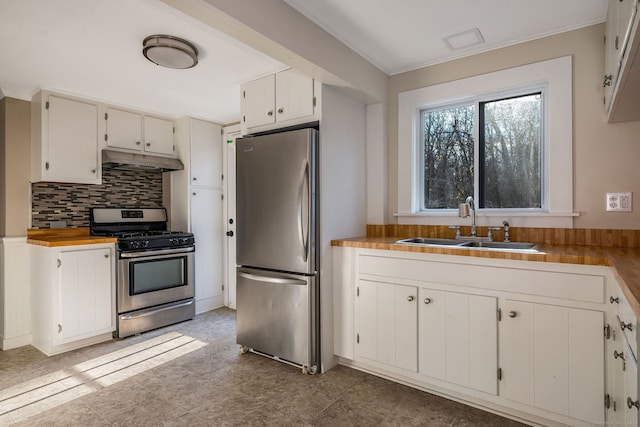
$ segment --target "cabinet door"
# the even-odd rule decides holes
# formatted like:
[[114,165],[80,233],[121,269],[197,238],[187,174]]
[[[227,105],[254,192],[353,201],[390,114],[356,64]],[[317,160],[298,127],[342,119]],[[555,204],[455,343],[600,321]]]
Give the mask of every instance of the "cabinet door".
[[98,109],[96,105],[51,95],[48,99],[49,106],[47,110],[48,118],[48,126],[47,133],[48,147],[46,155],[47,159],[43,175],[47,180],[59,182],[97,183],[98,155]]
[[113,330],[114,309],[112,297],[111,251],[107,249],[95,249],[97,250],[65,251],[60,253],[60,279],[59,298],[60,304],[57,310],[59,320],[57,341],[61,343],[68,342]]
[[199,186],[220,187],[222,184],[221,180],[222,166],[222,151],[220,133],[220,126],[208,122],[197,120],[191,120],[191,181],[192,185]]
[[110,147],[134,150],[138,151],[142,151],[142,115],[135,113],[111,108],[107,108],[106,113],[106,133],[107,131],[106,145]]
[[293,69],[289,69],[276,74],[276,81],[275,85],[276,91],[276,120],[280,122],[314,115],[313,88],[313,79],[308,77]]
[[[209,188],[192,189],[191,201],[192,215],[192,231],[194,235],[196,244],[195,259],[195,295],[196,301],[204,301],[217,298],[221,300],[222,294],[223,259],[222,248],[223,241],[222,232],[222,209],[221,190]],[[207,309],[213,308],[204,303],[200,304]]]
[[172,121],[148,116],[144,116],[144,151],[158,154],[173,155],[174,153],[174,136],[173,131],[174,127]]
[[504,382],[504,395],[512,400],[546,410],[595,423],[604,423],[604,408],[602,401],[604,394],[604,338],[602,332],[604,317],[602,312],[508,300],[505,306],[506,315],[503,319],[503,334],[501,345]]
[[621,403],[624,411],[624,426],[637,426],[639,423],[639,408],[635,405],[640,405],[638,389],[638,381],[637,362],[632,358],[625,363],[624,378],[624,399]]
[[420,293],[420,372],[428,376],[497,395],[497,298],[421,288]]
[[417,371],[417,287],[380,282],[361,280],[358,287],[356,305],[356,328],[357,332],[356,355],[360,357],[415,372]]
[[275,102],[275,75],[271,75],[246,83],[242,87],[241,107],[244,125],[248,128],[275,123],[276,119],[274,104]]

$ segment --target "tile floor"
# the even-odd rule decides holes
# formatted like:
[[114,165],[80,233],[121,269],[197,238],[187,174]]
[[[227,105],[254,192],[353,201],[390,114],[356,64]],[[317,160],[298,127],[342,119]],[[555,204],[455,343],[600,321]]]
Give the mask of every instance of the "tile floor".
[[197,316],[194,320],[126,339],[113,341],[48,358],[30,346],[0,352],[0,425],[39,426],[211,426],[241,425],[316,426],[516,426],[521,424],[348,368],[339,366],[326,373],[313,376],[302,375],[299,369],[252,354],[240,355],[235,340],[235,311],[227,309],[220,309]]

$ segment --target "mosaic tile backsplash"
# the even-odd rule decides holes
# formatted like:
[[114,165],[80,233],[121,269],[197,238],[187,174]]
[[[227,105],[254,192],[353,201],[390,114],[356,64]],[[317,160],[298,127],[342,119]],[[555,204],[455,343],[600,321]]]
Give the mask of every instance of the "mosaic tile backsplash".
[[68,227],[89,227],[89,207],[98,207],[153,208],[162,206],[162,184],[163,174],[137,170],[113,169],[103,169],[102,185],[93,185],[41,182],[32,184],[32,228],[50,228],[50,222],[64,220]]

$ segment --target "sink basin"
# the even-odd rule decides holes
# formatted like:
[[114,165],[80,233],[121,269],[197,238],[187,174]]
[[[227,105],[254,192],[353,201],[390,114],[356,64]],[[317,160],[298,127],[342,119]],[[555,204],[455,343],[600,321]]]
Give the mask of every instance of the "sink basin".
[[461,247],[483,248],[490,249],[518,250],[535,250],[535,243],[519,242],[496,242],[474,241],[467,241],[460,244]]
[[395,243],[402,244],[411,244],[428,245],[451,246],[456,246],[464,243],[459,240],[442,238],[426,238],[418,237],[416,238],[409,238],[396,241]]
[[429,238],[418,237],[414,238],[409,238],[396,241],[397,244],[407,244],[431,246],[443,246],[465,248],[473,248],[491,250],[509,251],[530,252],[538,252],[536,245],[537,244],[525,242],[501,242],[493,241],[461,240],[441,238]]

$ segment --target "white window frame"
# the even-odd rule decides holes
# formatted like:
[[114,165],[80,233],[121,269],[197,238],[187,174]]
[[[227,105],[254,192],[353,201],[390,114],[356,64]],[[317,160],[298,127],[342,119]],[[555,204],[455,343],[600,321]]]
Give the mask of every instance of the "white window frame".
[[468,219],[458,219],[457,210],[420,210],[420,175],[421,161],[417,142],[420,136],[420,111],[429,108],[492,98],[501,94],[520,93],[530,89],[545,88],[543,119],[545,124],[544,130],[543,161],[543,209],[482,209],[477,212],[477,225],[496,225],[506,219],[514,226],[571,228],[573,224],[573,203],[572,60],[571,56],[526,65],[400,93],[398,97],[398,211],[396,215],[400,224],[467,225]]

